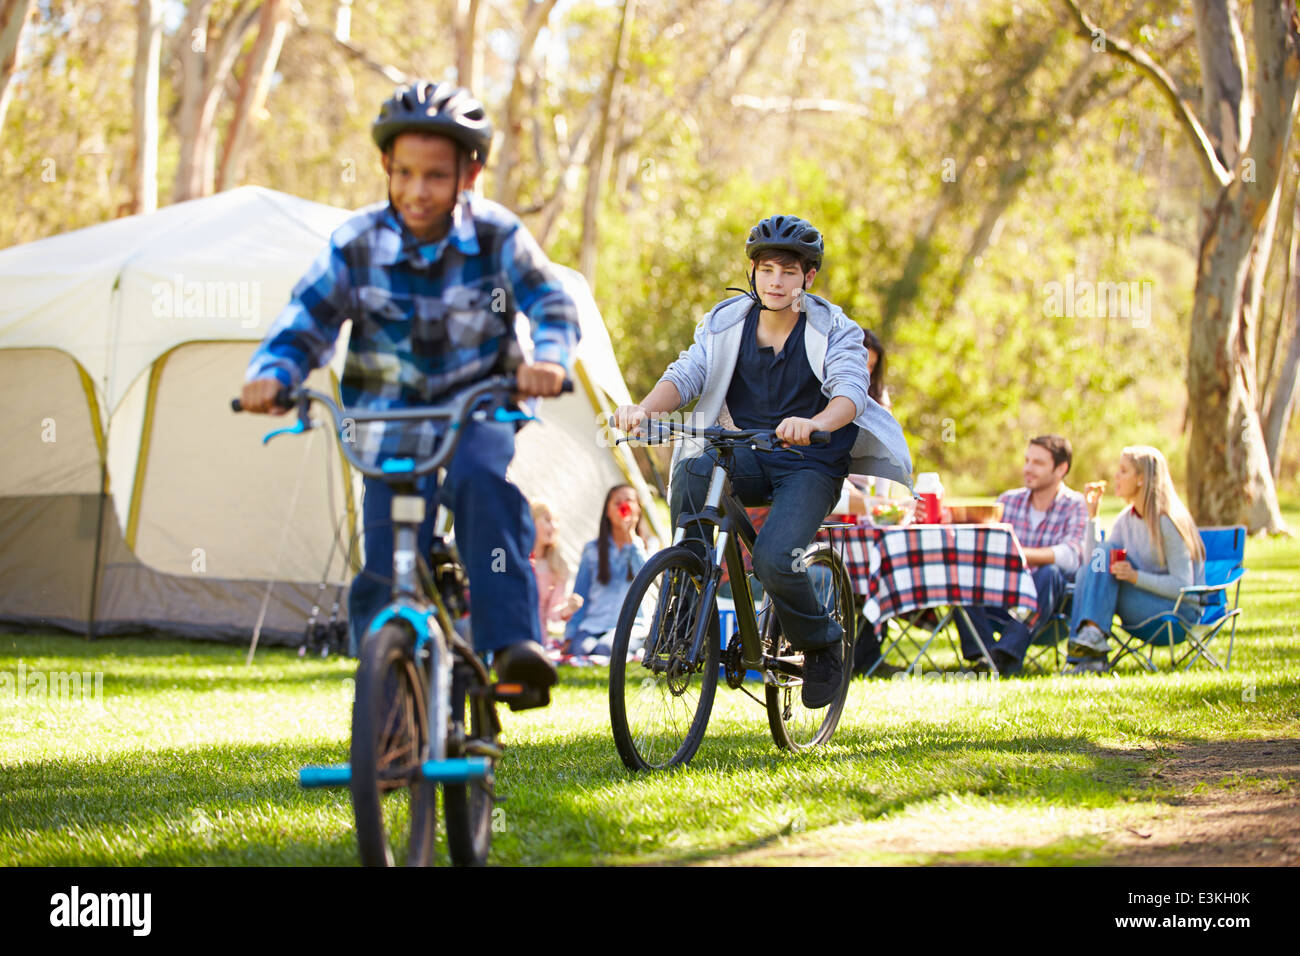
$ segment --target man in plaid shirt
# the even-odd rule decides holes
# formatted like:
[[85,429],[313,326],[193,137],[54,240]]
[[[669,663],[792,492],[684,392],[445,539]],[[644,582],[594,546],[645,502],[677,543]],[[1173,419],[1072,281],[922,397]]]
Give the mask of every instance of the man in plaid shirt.
[[[1088,519],[1085,497],[1063,484],[1072,462],[1072,447],[1066,438],[1048,435],[1032,438],[1026,451],[1023,474],[1026,487],[1001,494],[997,499],[1003,506],[1003,520],[1011,525],[1032,573],[1038,597],[1038,613],[1029,621],[1022,623],[1003,608],[970,606],[966,611],[1001,675],[1018,672],[1033,635],[1046,624],[1084,558],[1084,542]],[[958,616],[963,656],[970,661],[982,659],[978,643]],[[1000,638],[994,643],[994,631],[1000,632]]]
[[[469,192],[487,157],[493,132],[481,106],[465,89],[419,81],[399,90],[384,104],[372,130],[389,181],[389,200],[361,210],[341,225],[301,281],[249,365],[241,398],[245,410],[271,412],[279,388],[299,385],[311,369],[328,363],[344,319],[352,322],[340,392],[344,406],[378,410],[446,403],[459,390],[493,374],[514,370],[521,397],[558,395],[580,333],[577,309],[547,257],[514,213]],[[528,503],[505,474],[514,452],[515,422],[468,421],[442,490],[456,517],[457,544],[471,580],[471,629],[477,651],[492,651],[499,679],[543,688],[555,683],[555,669],[541,651],[536,584],[528,556],[534,535]],[[389,598],[392,572],[391,485],[366,478],[364,499],[365,563],[348,596],[354,655],[371,619]],[[357,428],[358,454],[370,464],[392,457],[428,458],[438,439],[433,422],[379,423]],[[429,506],[418,540],[423,552],[431,546],[437,486],[434,475],[419,484]],[[525,362],[513,329],[516,310],[532,319],[533,359]]]

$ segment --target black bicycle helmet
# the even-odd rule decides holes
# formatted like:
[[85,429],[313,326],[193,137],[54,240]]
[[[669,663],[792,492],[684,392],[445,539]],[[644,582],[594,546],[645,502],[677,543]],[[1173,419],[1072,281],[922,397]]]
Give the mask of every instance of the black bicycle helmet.
[[786,215],[775,215],[760,221],[750,232],[745,248],[747,258],[753,260],[763,251],[778,250],[794,253],[809,263],[810,268],[817,269],[821,267],[824,253],[824,242],[820,233],[808,222],[798,217]]
[[372,137],[382,152],[386,152],[396,135],[408,131],[431,132],[447,136],[465,148],[476,162],[486,163],[492,139],[492,127],[480,102],[466,89],[447,83],[417,81],[394,91],[394,95],[381,106],[379,114],[372,125]]

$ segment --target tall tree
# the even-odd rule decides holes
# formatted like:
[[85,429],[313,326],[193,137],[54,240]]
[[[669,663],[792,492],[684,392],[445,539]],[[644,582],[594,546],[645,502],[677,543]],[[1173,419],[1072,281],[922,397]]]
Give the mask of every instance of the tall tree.
[[265,0],[262,6],[259,31],[240,78],[234,114],[226,140],[218,181],[218,188],[223,190],[239,184],[243,177],[246,151],[251,138],[253,120],[262,112],[271,80],[289,24],[290,17],[288,0]]
[[137,214],[146,214],[157,210],[159,121],[158,116],[160,58],[162,33],[162,0],[137,0],[137,44],[133,80],[133,161],[131,181],[130,212]]
[[598,237],[597,215],[601,187],[611,158],[615,140],[613,134],[615,113],[618,107],[619,90],[626,59],[631,25],[635,14],[635,0],[623,0],[617,36],[603,91],[601,113],[595,139],[588,159],[586,191],[584,196],[582,234],[579,261],[579,269],[594,288]]
[[21,53],[21,39],[26,24],[36,0],[0,0],[0,128],[2,130],[11,92],[10,81],[18,66]]
[[1300,103],[1300,26],[1294,0],[1256,0],[1253,4],[1254,91],[1249,81],[1246,51],[1236,0],[1198,0],[1194,3],[1202,79],[1201,118],[1182,100],[1172,79],[1145,51],[1110,36],[1084,14],[1076,0],[1065,0],[1083,35],[1135,66],[1162,91],[1187,135],[1203,173],[1204,202],[1188,357],[1189,505],[1201,524],[1245,524],[1252,530],[1285,531],[1258,411],[1255,347],[1262,275],[1270,252],[1287,147]]
[[457,81],[461,86],[476,90],[479,77],[479,48],[478,37],[482,8],[481,0],[455,0],[453,24],[456,46]]
[[[1290,343],[1261,412],[1264,425],[1265,443],[1275,482],[1280,476],[1280,469],[1287,426],[1296,407],[1297,398],[1300,393],[1300,190],[1294,203],[1290,241],[1286,259],[1288,266],[1282,289],[1282,301],[1279,311],[1277,341],[1283,340],[1283,332],[1289,332]],[[1274,364],[1273,355],[1269,363],[1270,371]]]
[[527,4],[518,40],[518,51],[500,125],[501,145],[496,154],[495,167],[496,199],[508,208],[515,208],[518,199],[520,155],[522,151],[524,98],[529,88],[535,87],[536,73],[532,66],[534,45],[541,30],[545,25],[558,0],[524,0]]
[[[259,3],[242,0],[224,21],[213,20],[212,0],[190,0],[179,39],[181,85],[177,121],[180,154],[173,194],[173,202],[211,194],[220,182],[223,188],[236,184],[240,177],[251,123],[261,110],[287,29],[291,5],[287,0],[263,0]],[[237,91],[234,117],[228,127],[219,171],[217,160],[218,138],[217,113],[232,79]],[[237,78],[233,77],[250,34],[254,29],[258,31]]]

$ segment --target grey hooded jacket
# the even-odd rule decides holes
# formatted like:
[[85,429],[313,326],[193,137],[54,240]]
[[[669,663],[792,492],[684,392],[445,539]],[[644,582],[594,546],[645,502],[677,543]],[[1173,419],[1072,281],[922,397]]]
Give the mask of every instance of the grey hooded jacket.
[[[868,396],[867,356],[860,327],[838,307],[815,295],[805,293],[802,299],[807,315],[805,342],[809,363],[828,401],[838,395],[853,401],[858,414],[854,421],[859,429],[849,469],[850,473],[886,478],[912,489],[912,461],[901,427],[891,414]],[[720,302],[697,326],[694,344],[666,369],[660,380],[674,384],[684,405],[697,398],[698,403],[686,422],[696,428],[731,423],[724,403],[738,359],[745,319],[753,303],[749,296],[739,295]],[[705,444],[694,439],[675,450],[673,465],[681,455],[695,456],[702,452]]]

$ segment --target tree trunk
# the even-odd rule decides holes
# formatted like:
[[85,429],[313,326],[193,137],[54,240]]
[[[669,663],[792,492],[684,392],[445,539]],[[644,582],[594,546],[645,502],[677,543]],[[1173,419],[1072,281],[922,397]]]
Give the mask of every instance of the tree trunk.
[[457,81],[460,86],[473,90],[478,78],[476,54],[477,47],[476,38],[480,18],[481,0],[456,0],[454,23],[457,63]]
[[594,290],[598,232],[597,217],[600,190],[611,152],[612,140],[610,136],[611,122],[623,68],[631,25],[635,10],[635,0],[623,0],[618,33],[614,54],[603,93],[603,106],[596,135],[587,165],[587,180],[583,211],[583,224],[580,249],[580,271]]
[[0,0],[0,130],[2,130],[11,93],[10,81],[19,64],[21,53],[20,41],[34,5],[34,0]]
[[[1300,225],[1300,192],[1294,183],[1281,207],[1293,210],[1287,221],[1287,229],[1274,246],[1276,257],[1281,266],[1282,278],[1279,284],[1280,294],[1274,320],[1270,323],[1265,312],[1261,312],[1257,369],[1257,375],[1260,386],[1260,412],[1262,420],[1268,418],[1268,408],[1276,389],[1279,358],[1289,339],[1289,304],[1296,257],[1297,225]],[[1272,275],[1276,263],[1271,259],[1267,274]]]
[[259,31],[241,80],[235,114],[228,130],[218,184],[219,189],[224,190],[238,185],[243,178],[247,147],[251,138],[251,129],[255,117],[261,113],[289,24],[289,4],[284,0],[264,0]]
[[137,44],[133,80],[133,125],[134,159],[132,173],[130,211],[134,214],[147,214],[156,211],[158,197],[159,81],[162,23],[162,0],[137,0]]
[[[1213,14],[1197,20],[1200,48],[1216,51],[1202,63],[1207,106],[1211,106],[1207,129],[1227,168],[1236,170],[1236,176],[1217,196],[1208,213],[1201,240],[1189,346],[1188,393],[1191,432],[1188,456],[1189,506],[1201,525],[1246,523],[1250,530],[1284,531],[1257,407],[1253,336],[1251,268],[1255,258],[1269,255],[1259,242],[1280,185],[1282,162],[1298,107],[1297,82],[1300,77],[1300,35],[1293,17],[1295,0],[1255,0],[1256,113],[1250,123],[1234,121],[1235,112],[1222,93],[1232,85],[1215,71],[1233,71],[1233,58],[1222,49],[1233,44],[1231,27],[1219,34]],[[1252,127],[1246,160],[1238,165],[1231,155],[1231,131]],[[1224,0],[1198,0],[1197,9],[1220,6]]]
[[[1282,328],[1290,328],[1290,344],[1274,389],[1269,398],[1266,411],[1263,415],[1265,445],[1275,482],[1280,477],[1280,465],[1288,423],[1294,411],[1297,397],[1300,392],[1300,298],[1300,228],[1293,227],[1289,251],[1290,270],[1288,288],[1283,295],[1283,312],[1279,323]],[[1296,226],[1300,226],[1300,196],[1298,196],[1294,216]]]
[[530,81],[532,52],[538,35],[558,0],[529,0],[519,41],[519,51],[514,68],[510,91],[507,97],[501,131],[501,144],[495,166],[496,199],[508,208],[514,209],[518,202],[520,144],[523,138],[523,108],[525,92],[535,84]]
[[177,202],[212,194],[215,184],[216,116],[225,83],[236,61],[245,36],[256,21],[260,11],[260,5],[240,4],[222,29],[214,36],[210,17],[212,0],[192,0],[178,40],[181,64],[181,100],[178,112],[179,161],[173,191],[173,201]]

